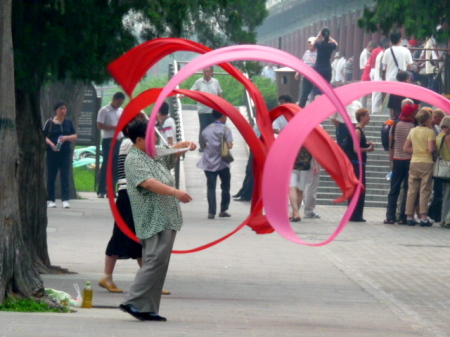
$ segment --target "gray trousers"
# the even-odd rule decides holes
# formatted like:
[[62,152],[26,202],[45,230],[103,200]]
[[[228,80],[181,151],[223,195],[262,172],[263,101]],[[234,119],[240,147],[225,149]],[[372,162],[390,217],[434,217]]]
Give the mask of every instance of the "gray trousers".
[[444,193],[443,198],[442,209],[441,222],[446,224],[450,224],[450,182],[446,181],[444,182],[443,183],[443,187]]
[[176,231],[172,230],[164,230],[150,238],[141,241],[142,245],[142,266],[138,271],[125,302],[124,305],[132,305],[141,312],[158,313],[159,309],[162,291],[167,272],[172,249],[176,235]]

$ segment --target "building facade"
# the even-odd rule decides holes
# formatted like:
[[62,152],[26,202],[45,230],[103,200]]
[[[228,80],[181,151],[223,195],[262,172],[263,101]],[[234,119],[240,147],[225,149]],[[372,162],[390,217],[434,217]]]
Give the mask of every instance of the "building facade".
[[362,15],[364,8],[373,6],[375,2],[371,0],[268,0],[267,5],[270,14],[258,30],[258,44],[280,49],[301,58],[307,47],[307,39],[312,36],[316,36],[322,27],[330,27],[331,35],[339,44],[338,51],[345,51],[346,58],[354,56],[353,80],[358,80],[362,77],[359,67],[359,56],[369,41],[379,42],[383,37],[378,33],[369,34],[357,26],[357,21]]

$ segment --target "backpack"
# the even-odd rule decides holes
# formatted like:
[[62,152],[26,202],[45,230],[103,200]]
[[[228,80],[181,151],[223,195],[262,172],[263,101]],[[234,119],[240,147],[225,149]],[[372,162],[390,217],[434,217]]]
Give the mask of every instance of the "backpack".
[[389,143],[389,137],[391,128],[394,128],[393,132],[395,130],[395,126],[397,122],[396,120],[390,119],[384,123],[384,124],[381,129],[381,141],[383,148],[385,151],[389,151],[390,148]]
[[309,170],[311,167],[311,162],[312,158],[311,154],[307,151],[305,147],[302,147],[299,152],[297,156],[296,160],[294,164],[294,169],[297,170]]

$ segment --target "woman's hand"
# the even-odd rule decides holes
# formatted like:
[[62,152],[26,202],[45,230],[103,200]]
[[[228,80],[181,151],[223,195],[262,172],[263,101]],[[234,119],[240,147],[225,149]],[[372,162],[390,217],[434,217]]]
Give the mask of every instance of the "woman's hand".
[[58,152],[58,150],[55,144],[51,143],[52,144],[49,144],[52,149],[54,152]]
[[368,152],[370,152],[374,151],[374,144],[371,142],[367,142],[368,145],[369,143],[369,147],[367,149]]
[[187,203],[191,201],[192,199],[192,198],[187,192],[180,190],[176,190],[174,194],[174,195],[180,202]]

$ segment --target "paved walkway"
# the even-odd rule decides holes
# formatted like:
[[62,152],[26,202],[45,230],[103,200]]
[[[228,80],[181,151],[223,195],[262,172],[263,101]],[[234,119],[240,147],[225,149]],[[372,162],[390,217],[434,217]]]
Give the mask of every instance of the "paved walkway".
[[[184,255],[173,255],[165,287],[173,293],[162,298],[161,314],[169,319],[167,323],[139,322],[116,308],[125,295],[108,293],[96,285],[102,274],[105,247],[111,233],[113,221],[106,199],[96,199],[94,194],[83,194],[85,199],[71,201],[71,210],[49,209],[48,244],[52,263],[69,269],[77,274],[57,275],[43,275],[45,286],[76,294],[72,284],[83,285],[86,280],[92,280],[94,292],[94,309],[79,309],[73,314],[54,314],[0,313],[0,337],[75,336],[79,337],[128,336],[286,336],[330,337],[343,336],[367,337],[384,336],[401,337],[405,336],[439,337],[450,336],[450,264],[450,231],[435,226],[428,228],[383,225],[384,209],[365,209],[366,224],[350,223],[334,242],[324,247],[314,248],[292,244],[276,234],[258,235],[245,228],[226,241],[206,251]],[[197,153],[190,153],[184,162],[186,187],[194,199],[192,203],[182,206],[185,224],[176,241],[175,249],[188,249],[213,240],[230,231],[242,221],[248,212],[249,203],[232,202],[230,209],[233,218],[207,220],[205,177],[194,165],[201,156]],[[321,206],[316,209],[322,219],[305,219],[294,225],[295,231],[303,238],[312,242],[322,241],[333,231],[346,207]],[[246,149],[235,131],[235,141],[232,191],[236,193],[242,181],[246,162]],[[129,289],[138,266],[132,261],[118,261],[114,281],[125,291]],[[184,116],[188,139],[196,139],[195,131],[197,118],[191,114]]]

